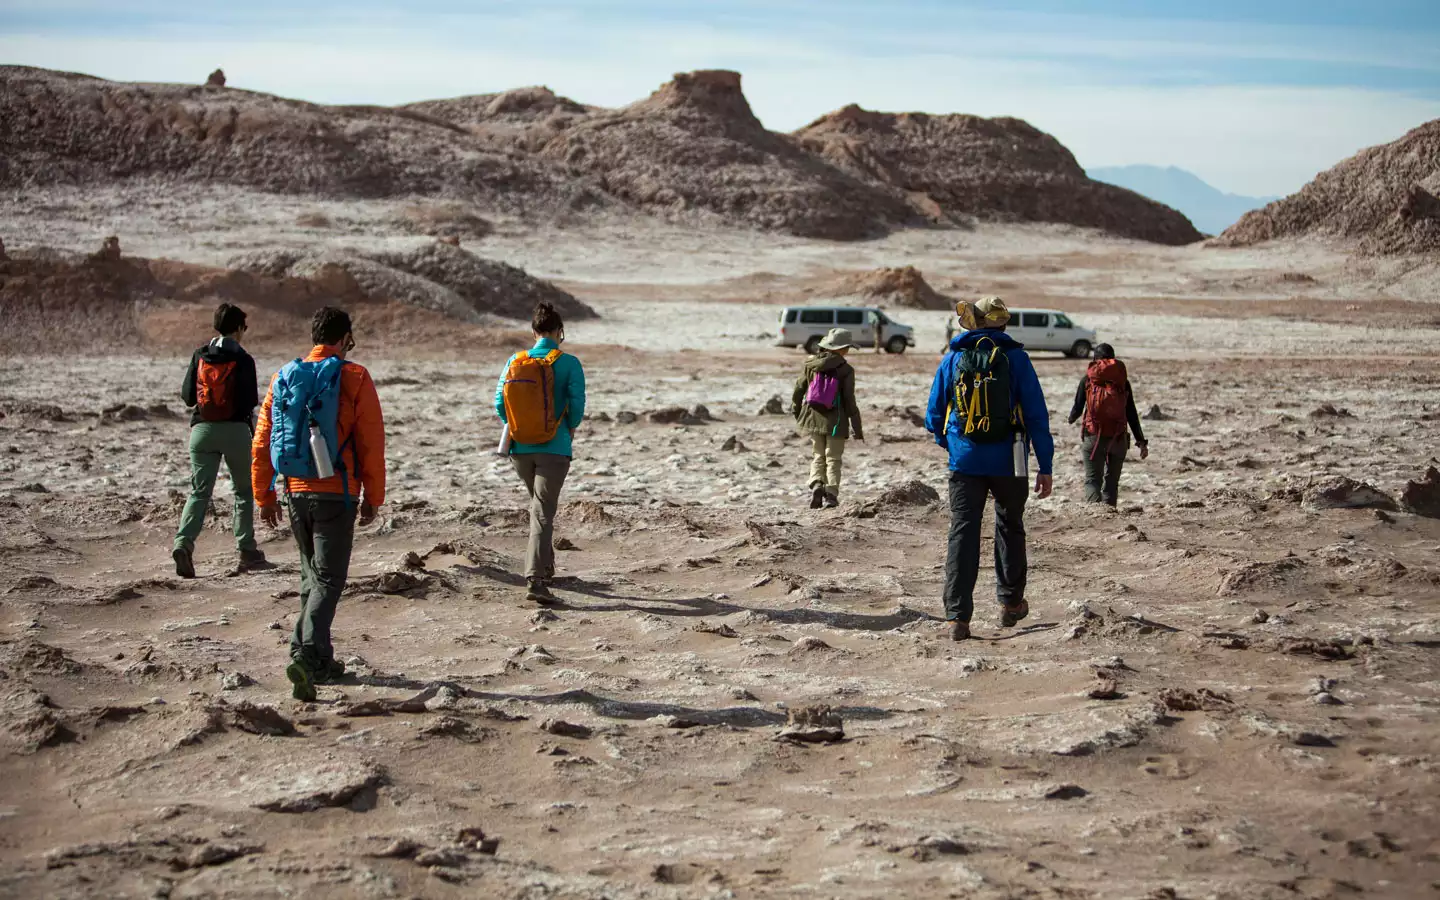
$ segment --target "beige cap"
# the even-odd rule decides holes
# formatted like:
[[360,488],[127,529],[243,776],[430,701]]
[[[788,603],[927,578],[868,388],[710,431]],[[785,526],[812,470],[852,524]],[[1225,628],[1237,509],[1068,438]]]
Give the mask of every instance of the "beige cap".
[[1008,323],[1010,314],[1003,300],[997,296],[988,296],[976,301],[961,300],[956,307],[956,312],[963,330],[968,331],[981,329],[1002,327]]

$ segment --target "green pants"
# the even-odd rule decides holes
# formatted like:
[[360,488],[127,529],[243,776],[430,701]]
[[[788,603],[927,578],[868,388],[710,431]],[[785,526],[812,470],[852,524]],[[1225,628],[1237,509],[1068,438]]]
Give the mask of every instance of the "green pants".
[[174,544],[175,549],[192,550],[201,532],[222,459],[228,469],[232,480],[234,497],[233,528],[238,550],[255,550],[251,472],[251,430],[247,424],[238,422],[199,423],[191,428],[189,447],[191,463],[191,493],[184,508]]
[[299,550],[301,569],[300,610],[290,642],[290,657],[316,673],[334,659],[331,628],[341,595],[346,585],[355,532],[358,501],[347,502],[339,495],[302,494],[289,497],[288,508],[292,532]]

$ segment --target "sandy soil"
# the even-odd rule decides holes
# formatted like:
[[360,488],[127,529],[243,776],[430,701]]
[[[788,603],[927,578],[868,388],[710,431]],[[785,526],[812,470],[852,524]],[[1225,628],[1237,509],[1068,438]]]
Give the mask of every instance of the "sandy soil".
[[[183,358],[0,359],[0,804],[0,895],[35,897],[793,897],[1171,898],[1424,897],[1439,889],[1440,521],[1397,512],[1317,507],[1312,487],[1344,474],[1392,495],[1436,460],[1440,329],[1281,319],[1262,290],[1170,290],[1161,310],[1097,305],[1083,316],[1129,356],[1142,409],[1158,403],[1167,418],[1146,423],[1153,455],[1128,467],[1118,514],[1083,505],[1076,435],[1063,423],[1081,364],[1038,355],[1059,446],[1055,497],[1030,508],[1032,618],[1011,632],[996,627],[992,575],[981,574],[975,641],[955,645],[937,618],[947,509],[911,482],[945,493],[944,457],[915,424],[937,357],[942,317],[903,311],[927,352],[856,356],[869,441],[850,448],[842,508],[816,513],[804,507],[805,449],[785,416],[756,415],[767,398],[787,394],[801,355],[767,346],[775,308],[734,294],[734,285],[789,264],[787,285],[883,257],[882,248],[747,243],[756,257],[686,266],[683,234],[650,255],[599,242],[559,245],[507,237],[503,256],[563,279],[604,316],[571,335],[590,379],[593,420],[583,428],[559,526],[562,606],[549,614],[524,603],[517,574],[527,526],[515,478],[494,456],[489,402],[504,350],[466,347],[432,358],[367,356],[387,411],[392,495],[381,521],[362,532],[334,638],[353,675],[309,705],[290,701],[282,670],[298,575],[289,533],[261,531],[275,569],[235,574],[223,479],[192,582],[172,577],[167,553],[189,476],[176,392]],[[1047,253],[1139,260],[1132,282],[1162,284],[1185,253],[1053,235]],[[810,745],[781,739],[788,710],[829,705],[843,722],[843,741]],[[1099,264],[1026,282],[1061,296],[1102,298]],[[1202,258],[1205,272],[1225,264],[1277,279],[1296,259],[1249,251]],[[1034,256],[1008,239],[977,233],[995,265],[1034,266]],[[704,425],[655,425],[645,412],[704,403],[714,419]],[[136,224],[133,251],[185,256]],[[969,278],[978,258],[930,266],[938,280]],[[1316,250],[1315,276],[1350,270]],[[1323,282],[1316,303],[1353,303]]]

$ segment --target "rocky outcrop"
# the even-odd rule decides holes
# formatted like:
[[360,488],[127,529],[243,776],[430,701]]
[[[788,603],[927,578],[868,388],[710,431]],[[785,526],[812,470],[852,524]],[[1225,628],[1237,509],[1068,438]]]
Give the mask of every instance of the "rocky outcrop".
[[855,297],[872,304],[929,310],[953,309],[954,300],[936,291],[924,278],[922,273],[913,266],[887,267],[841,277],[825,292],[840,297]]
[[913,217],[907,206],[892,193],[840,171],[780,135],[767,131],[753,113],[741,89],[741,75],[727,71],[702,71],[677,75],[648,98],[624,108],[594,114],[554,138],[540,150],[542,156],[565,166],[571,173],[595,176],[605,191],[637,207],[667,216],[701,213],[766,229],[819,238],[852,239],[876,235]]
[[1361,253],[1378,254],[1432,253],[1440,250],[1440,120],[1434,120],[1413,130],[1396,141],[1367,149],[1322,173],[1295,194],[1249,213],[1215,240],[1218,246],[1244,246],[1277,239],[1303,237],[1338,238],[1353,242]]
[[1121,236],[1168,244],[1187,244],[1203,237],[1181,213],[1127,190],[1089,179],[1071,154],[1057,139],[1016,118],[874,112],[852,105],[820,118],[792,135],[799,146],[863,180],[901,193],[922,213],[939,222],[988,221],[1052,222],[1102,229]]
[[205,84],[208,87],[222,88],[226,86],[226,77],[223,69],[218,68],[209,75]]

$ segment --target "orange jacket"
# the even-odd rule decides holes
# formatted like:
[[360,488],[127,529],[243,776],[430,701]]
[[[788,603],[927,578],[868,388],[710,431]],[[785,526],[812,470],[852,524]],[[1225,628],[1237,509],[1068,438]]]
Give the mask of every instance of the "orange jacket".
[[[386,484],[385,433],[380,402],[373,382],[367,370],[358,364],[348,362],[342,369],[340,391],[341,401],[337,419],[338,438],[342,447],[354,435],[354,456],[347,447],[341,462],[350,470],[358,459],[359,474],[349,471],[348,480],[351,495],[359,498],[363,489],[364,501],[377,507],[383,504]],[[260,409],[252,443],[252,481],[258,506],[267,507],[276,503],[275,474],[270,455],[271,419],[274,382],[273,378]],[[342,494],[344,490],[342,476],[338,473],[330,478],[314,480],[289,478],[288,489],[294,493]],[[338,347],[316,345],[305,359],[311,362],[338,355]]]

